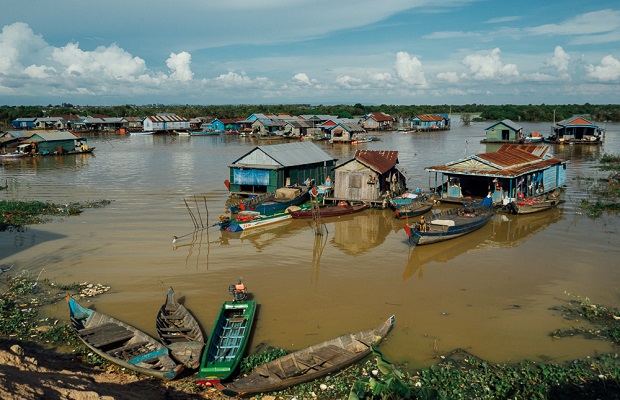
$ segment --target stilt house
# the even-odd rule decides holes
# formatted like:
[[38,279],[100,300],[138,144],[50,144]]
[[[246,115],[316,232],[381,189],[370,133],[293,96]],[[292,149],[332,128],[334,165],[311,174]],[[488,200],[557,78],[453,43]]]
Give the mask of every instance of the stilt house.
[[381,201],[388,194],[394,196],[403,193],[406,189],[406,179],[397,167],[398,161],[398,151],[364,150],[357,150],[353,159],[335,167],[334,196],[337,199],[368,201]]

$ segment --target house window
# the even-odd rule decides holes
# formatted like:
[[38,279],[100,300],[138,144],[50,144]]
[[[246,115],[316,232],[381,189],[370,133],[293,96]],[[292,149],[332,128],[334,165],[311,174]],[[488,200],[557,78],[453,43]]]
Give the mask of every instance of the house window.
[[362,179],[361,175],[351,175],[349,181],[349,187],[354,188],[361,188],[362,186]]

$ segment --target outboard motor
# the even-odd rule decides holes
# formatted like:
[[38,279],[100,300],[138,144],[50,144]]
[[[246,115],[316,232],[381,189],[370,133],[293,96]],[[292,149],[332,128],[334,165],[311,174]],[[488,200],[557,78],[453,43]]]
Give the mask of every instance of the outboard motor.
[[233,297],[233,301],[241,301],[245,300],[247,293],[245,286],[241,280],[239,280],[239,282],[235,285],[230,285],[229,287],[229,291],[230,293]]

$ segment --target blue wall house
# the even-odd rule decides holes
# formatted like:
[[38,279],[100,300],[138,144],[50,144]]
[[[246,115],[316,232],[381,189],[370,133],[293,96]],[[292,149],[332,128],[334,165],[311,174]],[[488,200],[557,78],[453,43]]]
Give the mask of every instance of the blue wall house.
[[12,121],[12,126],[16,129],[23,129],[25,130],[30,129],[34,129],[36,126],[36,118],[34,117],[32,118],[18,118]]
[[446,114],[426,114],[422,115],[418,115],[411,119],[410,123],[410,127],[415,129],[424,131],[431,130],[446,130],[450,129],[450,117]]
[[491,193],[495,204],[506,204],[518,197],[531,197],[551,192],[566,185],[566,170],[567,160],[554,157],[549,153],[549,146],[523,145],[516,145],[504,144],[495,152],[473,155],[455,161],[440,165],[426,167],[425,170],[432,173],[428,183],[435,183],[430,188],[441,193],[441,199],[446,202],[463,203],[474,201],[479,201]]
[[524,140],[523,127],[515,123],[509,119],[505,119],[495,123],[485,129],[486,133],[486,138],[481,141],[481,143],[520,143]]
[[323,183],[328,175],[333,180],[332,172],[337,160],[330,156],[312,142],[294,142],[285,144],[258,146],[235,161],[230,166],[230,193],[235,194],[249,195],[270,192],[289,185],[302,184],[308,179],[313,180],[317,183]]
[[580,116],[574,116],[574,117],[558,122],[553,128],[554,133],[549,138],[545,138],[545,141],[550,142],[555,142],[559,143],[564,142],[594,144],[602,144],[604,137],[604,130],[585,118]]

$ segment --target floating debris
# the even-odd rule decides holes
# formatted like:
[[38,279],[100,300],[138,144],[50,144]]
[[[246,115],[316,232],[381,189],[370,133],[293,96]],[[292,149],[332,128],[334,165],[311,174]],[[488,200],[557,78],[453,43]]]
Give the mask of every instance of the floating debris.
[[99,283],[95,284],[85,282],[80,285],[80,292],[79,294],[81,298],[89,297],[93,297],[104,293],[110,290],[110,286],[106,286]]

